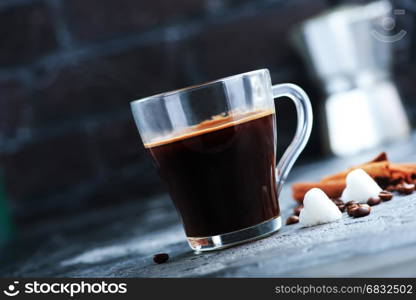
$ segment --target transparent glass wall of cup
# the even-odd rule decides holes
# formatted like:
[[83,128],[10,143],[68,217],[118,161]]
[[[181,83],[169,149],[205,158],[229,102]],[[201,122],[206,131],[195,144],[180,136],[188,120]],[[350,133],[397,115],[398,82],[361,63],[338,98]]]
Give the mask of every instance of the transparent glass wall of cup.
[[[215,250],[269,235],[282,227],[278,201],[278,195],[291,168],[308,141],[312,125],[312,111],[308,97],[301,88],[292,84],[284,84],[272,85],[268,69],[261,69],[174,91],[136,100],[131,103],[132,112],[144,145],[148,149],[163,180],[167,183],[171,197],[181,217],[189,244],[192,249],[199,251]],[[297,110],[298,124],[294,139],[276,167],[276,144],[275,111],[274,98],[287,97],[293,100]]]

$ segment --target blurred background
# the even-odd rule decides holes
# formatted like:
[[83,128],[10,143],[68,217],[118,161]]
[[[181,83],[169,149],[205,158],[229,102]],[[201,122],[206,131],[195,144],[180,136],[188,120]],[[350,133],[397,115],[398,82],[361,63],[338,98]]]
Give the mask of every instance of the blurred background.
[[[294,32],[303,21],[341,4],[362,4],[370,1],[292,0],[155,0],[149,1],[117,0],[0,0],[0,226],[4,236],[12,232],[11,217],[20,228],[27,228],[34,224],[133,201],[143,201],[149,197],[166,191],[142,145],[130,112],[129,101],[157,93],[260,68],[267,68],[271,71],[273,83],[292,82],[304,88],[310,96],[314,107],[315,122],[311,140],[299,163],[325,158],[333,154],[328,150],[324,116],[328,90],[314,75],[302,50],[295,47]],[[398,88],[404,109],[412,125],[416,119],[416,47],[416,2],[412,0],[392,0],[392,6],[406,13],[395,16],[395,24],[390,29],[392,35],[404,28],[407,36],[390,44],[392,52],[391,78]],[[294,108],[288,100],[278,103],[278,148],[281,154],[293,136],[296,120]]]

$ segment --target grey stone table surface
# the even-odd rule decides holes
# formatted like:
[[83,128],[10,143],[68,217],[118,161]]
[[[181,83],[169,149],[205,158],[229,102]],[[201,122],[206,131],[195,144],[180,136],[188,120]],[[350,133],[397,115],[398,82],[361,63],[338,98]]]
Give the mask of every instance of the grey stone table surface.
[[[344,214],[343,219],[333,223],[303,229],[299,224],[283,227],[279,232],[267,238],[220,251],[199,254],[192,252],[186,243],[184,233],[168,196],[164,195],[136,203],[132,203],[80,215],[75,218],[61,219],[53,223],[40,224],[23,234],[20,242],[16,242],[1,251],[0,276],[5,277],[320,277],[353,276],[416,276],[416,193],[408,196],[395,196],[393,200],[376,206],[368,217],[353,219]],[[290,195],[290,181],[315,181],[323,176],[367,160],[379,152],[372,151],[356,157],[347,159],[333,158],[296,167],[284,188],[280,198],[283,219],[289,216],[295,204]],[[393,162],[416,161],[416,135],[409,140],[384,147]],[[152,255],[164,251],[171,256],[167,263],[158,265],[152,262]]]

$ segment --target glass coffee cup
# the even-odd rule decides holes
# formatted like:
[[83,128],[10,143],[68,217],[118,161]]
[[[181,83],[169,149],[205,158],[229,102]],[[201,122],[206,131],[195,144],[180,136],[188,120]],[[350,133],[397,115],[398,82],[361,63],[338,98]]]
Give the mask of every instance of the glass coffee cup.
[[[216,250],[270,235],[282,227],[278,200],[280,191],[291,168],[308,141],[312,126],[312,109],[307,94],[299,87],[292,84],[282,84],[272,85],[268,69],[261,69],[174,91],[164,93],[130,102],[134,118],[144,145],[152,157],[161,177],[167,184],[170,195],[181,218],[190,247],[197,251]],[[274,98],[288,97],[295,103],[298,120],[297,129],[293,140],[278,163],[276,165],[276,118]]]

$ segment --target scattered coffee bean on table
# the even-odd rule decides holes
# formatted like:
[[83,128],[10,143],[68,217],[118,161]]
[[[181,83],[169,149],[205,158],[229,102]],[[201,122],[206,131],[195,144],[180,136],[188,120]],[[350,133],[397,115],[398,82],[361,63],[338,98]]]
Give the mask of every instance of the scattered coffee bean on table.
[[367,204],[370,206],[374,206],[380,204],[382,200],[381,197],[372,197],[368,199]]
[[303,209],[303,205],[298,205],[300,206],[295,207],[293,211],[294,211],[294,215],[298,216],[300,215],[300,211]]
[[347,212],[349,216],[353,216],[353,214],[354,210],[358,209],[359,205],[357,204],[352,204],[348,206],[347,207]]
[[340,199],[332,199],[332,200],[334,203],[335,204],[338,206],[340,205],[344,205],[344,202]]
[[337,206],[341,212],[344,212],[346,209],[346,205],[342,204],[343,205],[339,205]]
[[368,205],[364,204],[360,204],[357,208],[352,211],[352,216],[355,218],[360,218],[369,215],[371,211],[371,207]]
[[349,201],[346,203],[345,204],[347,207],[355,204],[358,204],[358,202],[352,200],[350,201]]
[[389,192],[393,192],[397,191],[397,186],[393,185],[388,185],[390,186],[387,186],[385,190]]
[[412,194],[415,189],[415,184],[401,183],[403,184],[398,185],[397,190],[400,194],[408,195]]
[[391,192],[387,191],[382,191],[380,192],[378,197],[383,201],[388,201],[392,199],[393,198],[393,194]]
[[166,253],[158,253],[160,254],[155,254],[153,257],[153,261],[158,264],[160,264],[164,263],[169,259],[169,255]]
[[291,215],[288,219],[287,217],[286,224],[286,225],[290,225],[295,224],[299,222],[299,217],[294,215],[292,217]]

